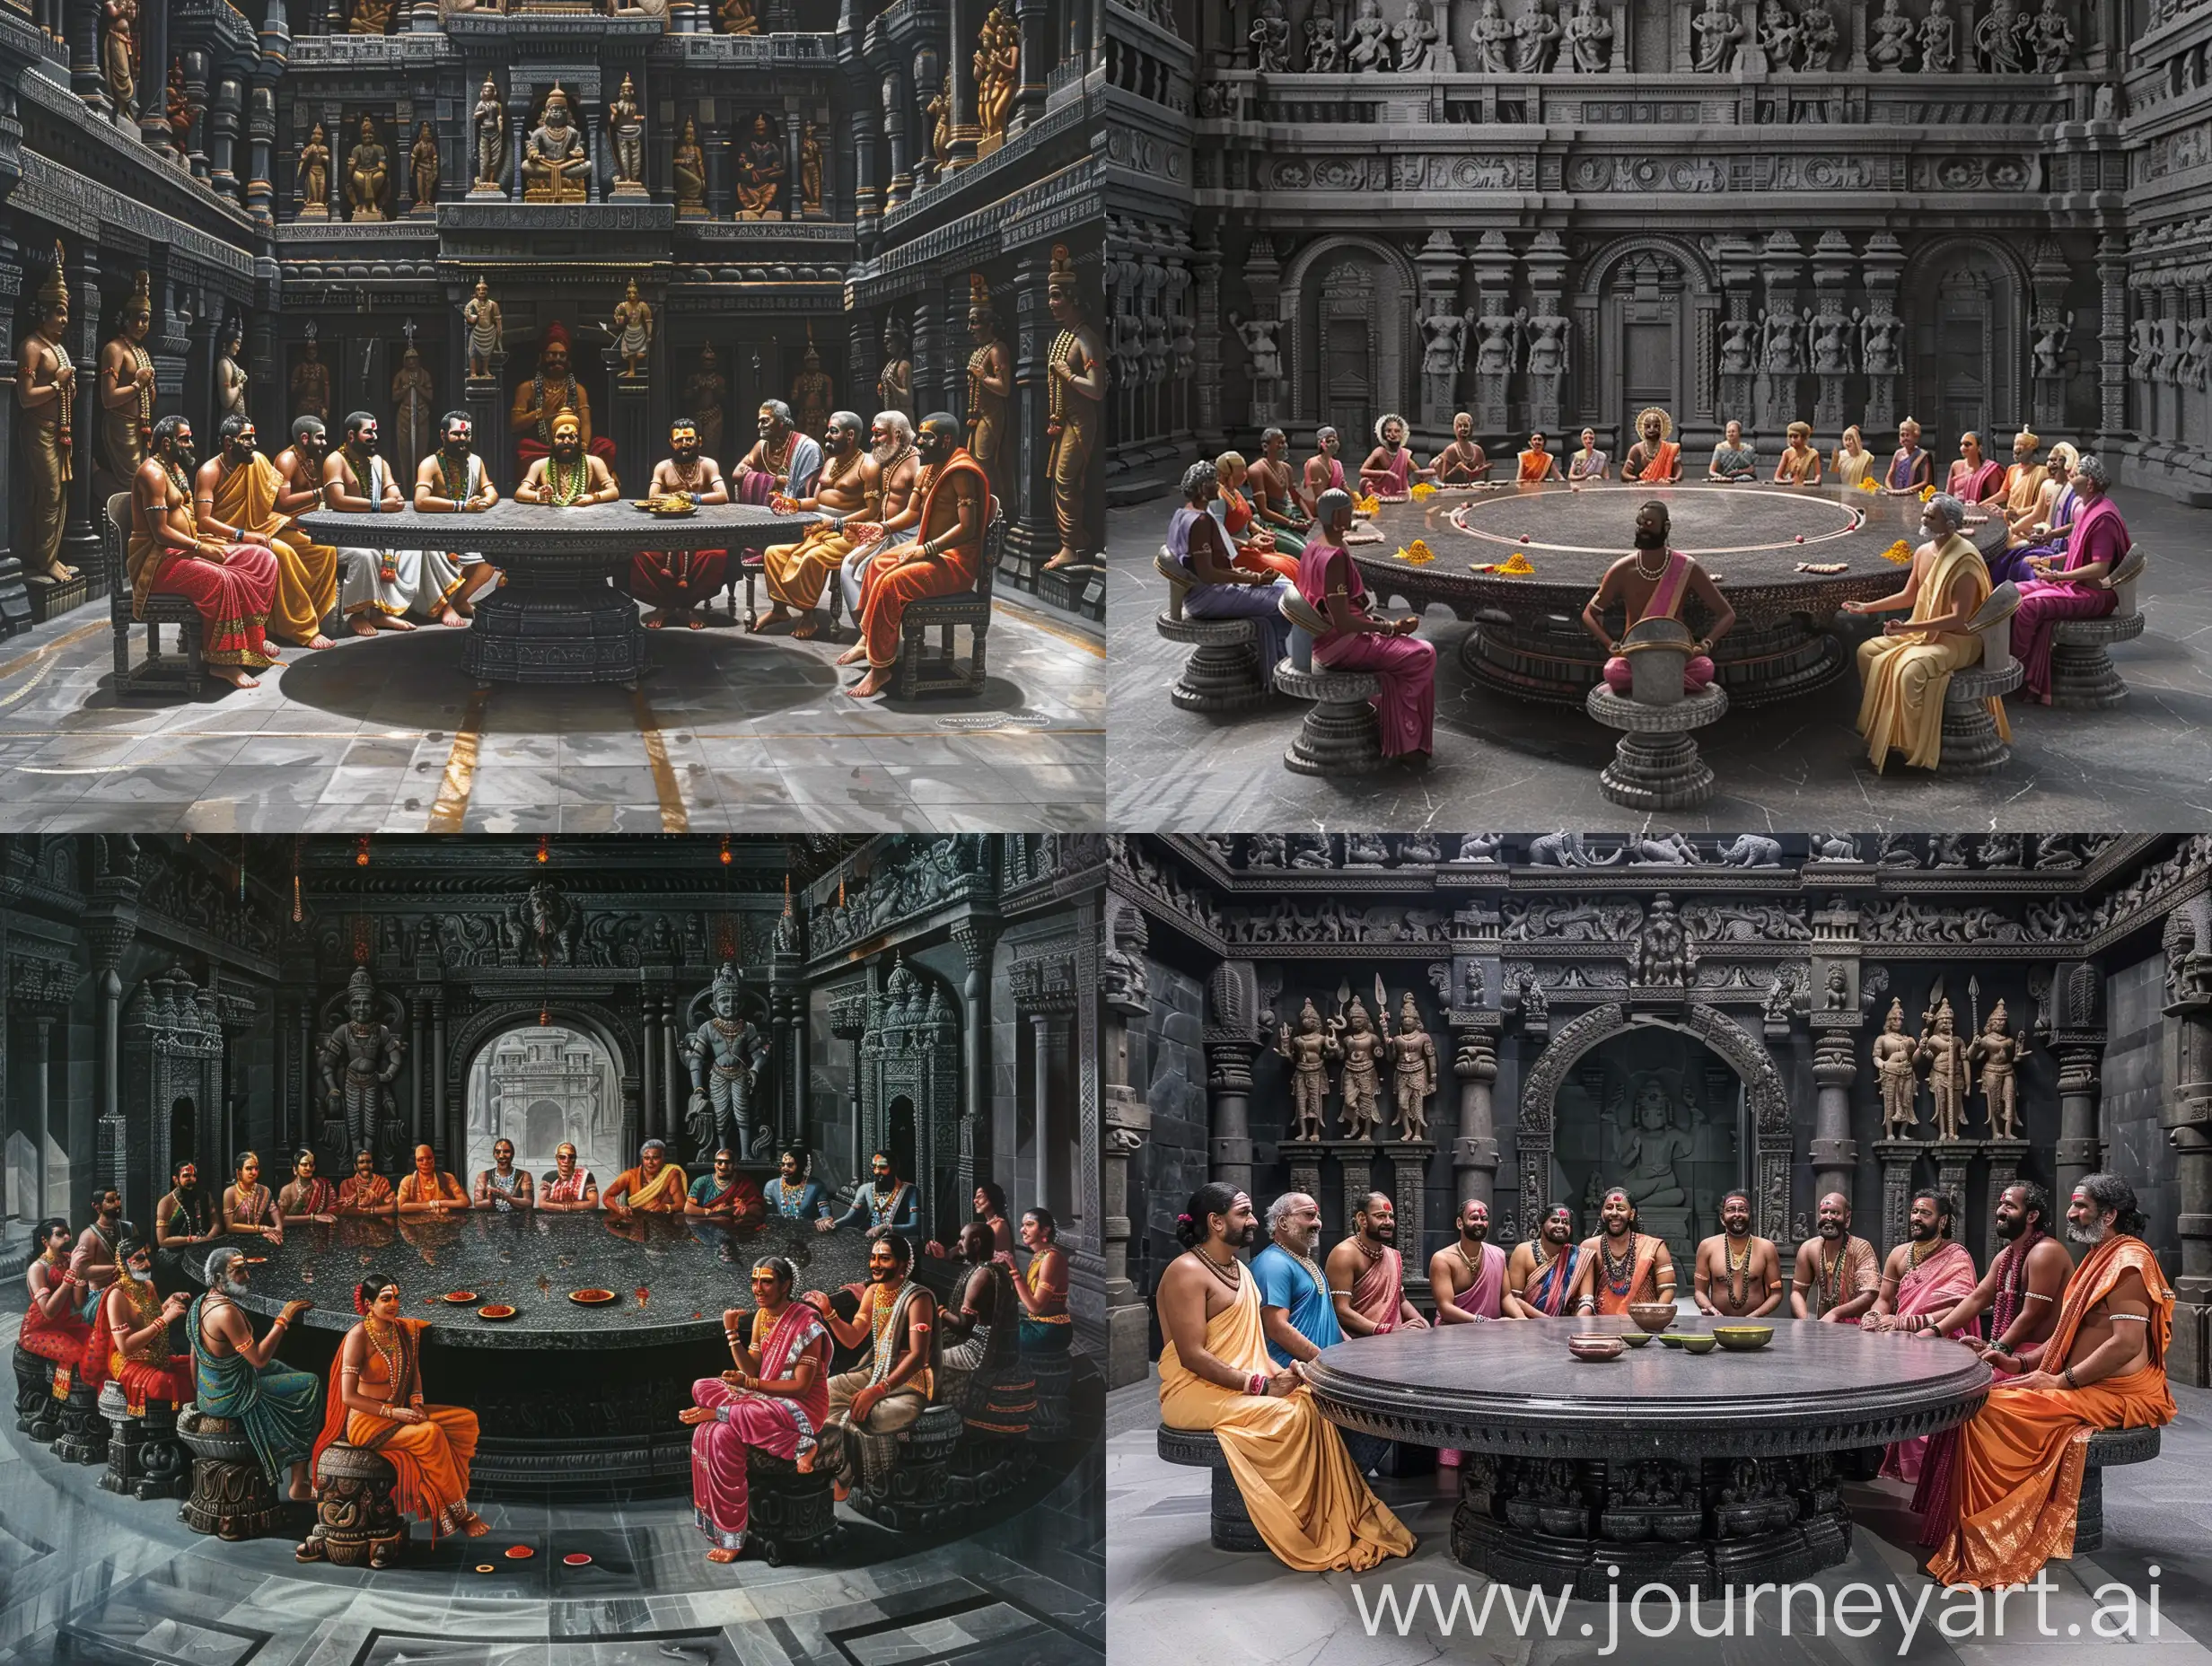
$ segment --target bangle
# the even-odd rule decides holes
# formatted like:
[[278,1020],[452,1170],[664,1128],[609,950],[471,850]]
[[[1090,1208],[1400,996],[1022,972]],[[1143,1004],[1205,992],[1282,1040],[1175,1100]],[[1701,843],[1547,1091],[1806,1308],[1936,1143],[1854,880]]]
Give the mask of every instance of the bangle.
[[1247,1392],[1256,1397],[1266,1397],[1268,1381],[1264,1373],[1255,1372],[1249,1377],[1247,1384]]
[[2080,1386],[2076,1379],[2074,1367],[2070,1364],[2063,1371],[2063,1379],[2069,1389],[2078,1390]]

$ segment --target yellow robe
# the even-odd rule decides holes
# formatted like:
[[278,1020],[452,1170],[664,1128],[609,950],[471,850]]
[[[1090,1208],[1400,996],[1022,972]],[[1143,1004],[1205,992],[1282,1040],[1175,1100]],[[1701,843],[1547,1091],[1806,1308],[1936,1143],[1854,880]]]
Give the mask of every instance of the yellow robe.
[[[1861,645],[1856,658],[1864,693],[1857,727],[1869,742],[1869,758],[1879,773],[1890,750],[1902,751],[1909,766],[1935,769],[1940,759],[1943,705],[1952,673],[1979,662],[1980,639],[1971,634],[1909,631],[1899,635],[1875,636]],[[1991,590],[1987,565],[1974,544],[1954,533],[1936,551],[1907,623],[1919,623],[1950,610],[1949,596],[1962,575],[1974,581],[1973,606],[1978,609]],[[2000,735],[2007,741],[2012,738],[2001,699],[1993,697],[1988,703]]]
[[854,542],[828,522],[816,522],[797,543],[771,546],[763,550],[762,567],[766,587],[772,600],[788,608],[803,610],[821,606],[825,584],[855,547]]
[[[1409,1556],[1417,1540],[1367,1486],[1347,1452],[1336,1428],[1324,1418],[1304,1383],[1285,1398],[1251,1397],[1208,1381],[1184,1367],[1171,1342],[1160,1359],[1162,1420],[1172,1428],[1210,1429],[1219,1439],[1236,1484],[1263,1539],[1278,1560],[1299,1571],[1366,1570],[1390,1556]],[[1207,1350],[1241,1375],[1277,1371],[1267,1351],[1257,1284],[1240,1261],[1235,1303],[1208,1321]]]
[[1843,487],[1856,488],[1876,461],[1872,452],[1863,450],[1856,454],[1847,452],[1839,447],[1831,459],[1830,470]]
[[338,595],[338,553],[336,548],[315,544],[290,516],[276,512],[276,502],[285,482],[270,460],[256,452],[246,467],[229,470],[213,494],[213,513],[224,523],[270,538],[277,568],[277,586],[268,627],[270,633],[303,646],[320,633],[321,621],[335,609]]

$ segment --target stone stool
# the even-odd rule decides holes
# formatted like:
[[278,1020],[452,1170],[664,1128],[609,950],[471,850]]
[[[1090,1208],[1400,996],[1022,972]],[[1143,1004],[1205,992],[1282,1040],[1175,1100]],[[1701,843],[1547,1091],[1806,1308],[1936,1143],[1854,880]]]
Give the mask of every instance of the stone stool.
[[1602,725],[1622,731],[1614,758],[1601,774],[1601,791],[1609,802],[1643,811],[1681,810],[1704,804],[1712,795],[1716,778],[1699,754],[1692,732],[1716,721],[1728,708],[1727,694],[1715,682],[1691,695],[1682,682],[1692,644],[1689,627],[1674,618],[1651,618],[1630,627],[1621,644],[1633,679],[1629,696],[1623,697],[1601,679],[1585,697],[1586,714]]
[[179,1515],[193,1531],[234,1541],[276,1535],[284,1527],[286,1510],[241,1428],[233,1421],[202,1415],[195,1404],[188,1404],[177,1413],[176,1437],[191,1455],[190,1490]]
[[802,1473],[794,1460],[779,1458],[758,1447],[747,1447],[748,1542],[757,1544],[770,1566],[780,1566],[787,1559],[804,1560],[832,1549],[843,1532],[835,1517],[835,1501],[830,1472]]
[[1186,616],[1183,606],[1192,581],[1164,548],[1155,557],[1155,568],[1169,584],[1169,607],[1155,621],[1161,637],[1189,645],[1194,649],[1171,691],[1171,702],[1181,710],[1220,715],[1234,714],[1264,704],[1271,692],[1260,660],[1258,625],[1251,618],[1203,619]]
[[949,1495],[965,1510],[995,1506],[1025,1481],[1038,1460],[1037,1450],[1024,1435],[1000,1433],[966,1424],[950,1460]]
[[142,1502],[180,1495],[189,1488],[190,1477],[176,1434],[177,1408],[172,1402],[149,1398],[139,1415],[129,1412],[121,1382],[112,1380],[101,1388],[97,1399],[98,1411],[108,1425],[107,1468],[100,1485],[106,1490],[133,1496]]
[[324,1449],[312,1476],[317,1499],[317,1521],[307,1539],[295,1548],[298,1561],[327,1561],[338,1566],[383,1568],[396,1560],[406,1542],[407,1527],[391,1499],[397,1475],[390,1462],[379,1454],[339,1441]]
[[2074,1549],[2077,1555],[2100,1548],[2103,1533],[2103,1499],[2102,1472],[2102,1468],[2146,1462],[2160,1455],[2161,1434],[2157,1427],[2101,1430],[2091,1436],[2077,1507]]
[[1967,632],[1982,639],[1981,661],[1953,672],[1944,696],[1938,773],[1948,776],[1992,773],[2007,762],[2010,753],[1983,701],[2017,690],[2025,673],[2022,665],[2011,655],[2010,621],[2021,601],[2017,583],[2008,581],[1996,588],[1967,624]]
[[1071,1437],[1070,1390],[1072,1380],[1072,1355],[1067,1352],[1023,1352],[1018,1355],[1021,1365],[1034,1372],[1034,1406],[1026,1439],[1034,1444],[1054,1443]]
[[896,1532],[937,1532],[952,1525],[962,1511],[951,1488],[951,1460],[965,1425],[958,1407],[947,1403],[932,1403],[914,1424],[898,1434],[899,1452],[891,1471],[876,1483],[856,1486],[847,1500],[856,1511]]
[[1163,1461],[1180,1466],[1208,1468],[1212,1472],[1209,1526],[1214,1548],[1229,1551],[1264,1551],[1268,1548],[1251,1519],[1216,1434],[1212,1431],[1179,1429],[1163,1425],[1158,1426],[1156,1439],[1158,1455]]
[[53,1395],[54,1363],[24,1348],[18,1344],[13,1350],[17,1393],[16,1404],[17,1429],[40,1444],[50,1444],[59,1434],[58,1405]]
[[68,1393],[60,1407],[59,1433],[53,1448],[56,1456],[66,1461],[90,1465],[105,1465],[108,1456],[109,1425],[99,1410],[99,1390],[74,1372]]
[[2108,583],[2118,597],[2112,612],[2102,618],[2060,620],[2053,627],[2051,639],[2051,700],[2056,706],[2102,710],[2120,705],[2129,691],[2108,655],[2108,644],[2139,638],[2146,626],[2134,592],[2147,560],[2142,549],[2132,546]]
[[1385,767],[1374,702],[1382,689],[1378,676],[1357,671],[1335,671],[1312,660],[1312,642],[1329,630],[1328,621],[1295,590],[1286,590],[1277,609],[1294,627],[1291,653],[1274,668],[1274,686],[1285,695],[1313,703],[1285,756],[1285,767],[1297,774],[1333,776],[1370,774]]

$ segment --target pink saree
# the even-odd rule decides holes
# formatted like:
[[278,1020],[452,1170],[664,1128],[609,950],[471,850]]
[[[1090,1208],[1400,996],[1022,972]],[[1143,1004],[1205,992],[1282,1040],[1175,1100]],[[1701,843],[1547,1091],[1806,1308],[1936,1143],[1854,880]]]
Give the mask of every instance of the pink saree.
[[[1979,1278],[1971,1254],[1960,1243],[1947,1241],[1918,1267],[1909,1269],[1900,1281],[1895,1311],[1899,1317],[1934,1315],[1945,1311],[1974,1289]],[[1889,1444],[1879,1473],[1883,1477],[1918,1483],[1928,1438],[1918,1437]],[[1979,1320],[1970,1329],[1979,1332]],[[1946,1335],[1966,1334],[1956,1330]]]
[[[1690,558],[1681,551],[1670,549],[1664,569],[1640,618],[1678,618],[1687,592]],[[1630,694],[1634,678],[1628,660],[1621,654],[1607,659],[1602,674],[1613,693],[1625,697]],[[1712,683],[1715,672],[1712,660],[1702,654],[1687,658],[1684,668],[1684,693],[1694,694]]]
[[695,1521],[720,1549],[742,1550],[748,1517],[747,1449],[755,1445],[781,1459],[792,1460],[812,1449],[817,1431],[828,1414],[830,1338],[813,1307],[794,1300],[760,1347],[761,1379],[790,1381],[800,1360],[812,1356],[817,1365],[812,1387],[801,1399],[782,1399],[730,1386],[718,1378],[699,1379],[693,1385],[694,1404],[715,1410],[716,1419],[694,1428],[691,1454]]

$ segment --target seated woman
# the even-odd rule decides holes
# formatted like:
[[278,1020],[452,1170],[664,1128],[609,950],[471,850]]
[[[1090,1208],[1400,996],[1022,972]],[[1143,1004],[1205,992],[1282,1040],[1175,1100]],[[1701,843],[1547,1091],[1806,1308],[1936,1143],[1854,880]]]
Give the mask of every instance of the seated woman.
[[1023,1246],[1031,1251],[1031,1259],[1014,1289],[1023,1313],[1019,1325],[1019,1346],[1024,1353],[1066,1353],[1072,1341],[1072,1323],[1068,1307],[1069,1276],[1066,1254],[1057,1243],[1057,1221],[1049,1210],[1035,1206],[1023,1214],[1021,1229]]
[[2110,472],[2099,457],[2082,457],[2073,469],[2070,492],[2078,504],[2061,554],[2029,557],[2027,564],[2032,576],[2021,584],[2021,601],[2011,625],[2012,652],[2023,666],[2023,690],[2043,705],[2050,703],[2051,628],[2062,619],[2102,618],[2116,607],[2119,593],[2110,587],[2110,576],[2127,555],[2130,541],[2125,523],[2109,497]]
[[1818,485],[1821,479],[1821,461],[1819,452],[1810,443],[1813,431],[1809,424],[1800,420],[1790,423],[1786,430],[1786,442],[1772,479],[1778,484]]
[[1597,448],[1595,430],[1586,427],[1581,433],[1581,447],[1570,456],[1567,476],[1570,482],[1603,482],[1608,477],[1610,459],[1606,452]]
[[679,1413],[680,1421],[693,1428],[691,1460],[695,1522],[714,1543],[706,1558],[715,1565],[733,1562],[742,1551],[749,1518],[747,1450],[755,1446],[810,1470],[818,1432],[827,1416],[831,1341],[816,1309],[792,1297],[795,1269],[783,1258],[768,1256],[753,1266],[750,1281],[756,1311],[725,1310],[723,1323],[734,1369],[692,1383],[693,1405]]
[[1715,446],[1708,467],[1708,480],[1726,482],[1755,481],[1757,461],[1754,449],[1742,442],[1742,424],[1732,419],[1725,425],[1724,439]]
[[1327,669],[1372,671],[1381,679],[1381,691],[1374,703],[1380,722],[1382,750],[1386,758],[1414,756],[1425,759],[1433,750],[1436,653],[1433,644],[1414,636],[1419,622],[1415,615],[1387,622],[1369,613],[1365,584],[1343,541],[1354,518],[1351,500],[1347,493],[1324,492],[1317,507],[1318,531],[1301,556],[1298,588],[1305,601],[1328,620],[1330,629],[1314,642],[1313,659]]
[[76,1315],[76,1305],[84,1293],[82,1282],[69,1267],[71,1236],[65,1220],[56,1216],[40,1223],[35,1241],[39,1251],[25,1273],[30,1302],[17,1341],[25,1351],[56,1364],[75,1368],[83,1359],[92,1328]]
[[1238,567],[1224,529],[1209,510],[1217,490],[1216,464],[1202,461],[1190,465],[1181,479],[1187,504],[1172,515],[1165,541],[1171,557],[1189,573],[1192,583],[1183,602],[1187,616],[1201,618],[1251,618],[1256,624],[1264,666],[1270,671],[1287,652],[1290,627],[1278,609],[1285,582],[1269,570],[1254,572]]
[[1217,493],[1208,510],[1221,524],[1236,553],[1233,564],[1242,569],[1295,580],[1297,552],[1304,548],[1304,537],[1259,523],[1253,505],[1242,490],[1249,471],[1242,454],[1230,450],[1216,459]]
[[1005,1403],[992,1403],[1008,1368],[1015,1363],[1019,1341],[1018,1317],[1021,1311],[1014,1280],[1007,1267],[994,1256],[991,1228],[973,1220],[960,1230],[957,1253],[967,1269],[938,1316],[942,1353],[936,1384],[938,1401],[956,1407],[969,1425],[1005,1434],[1025,1433],[1029,1423],[1022,1400],[1034,1401],[1033,1373],[1029,1373],[1023,1395],[1004,1397]]
[[2023,583],[2035,575],[2032,561],[2039,557],[2048,560],[2063,557],[2070,527],[2078,511],[2079,498],[2070,479],[2079,456],[2074,446],[2062,441],[2052,447],[2033,503],[2018,519],[2007,513],[2007,546],[1988,553],[1993,584],[2011,581]]
[[1518,453],[1516,479],[1518,484],[1535,484],[1558,478],[1558,459],[1548,452],[1546,436],[1540,432],[1530,434],[1527,448]]
[[1843,429],[1839,448],[1833,453],[1830,467],[1839,485],[1849,489],[1856,489],[1867,476],[1874,462],[1872,453],[1865,449],[1860,429],[1855,424]]
[[1679,618],[1685,599],[1694,596],[1714,623],[1707,639],[1695,643],[1684,667],[1684,692],[1693,694],[1709,685],[1715,674],[1710,649],[1736,622],[1733,608],[1698,561],[1667,544],[1672,521],[1665,504],[1654,500],[1640,506],[1637,517],[1634,551],[1611,565],[1581,616],[1586,629],[1607,649],[1603,678],[1615,694],[1627,697],[1633,686],[1632,670],[1620,644],[1605,627],[1603,614],[1617,602],[1624,609],[1623,636],[1645,618]]
[[1983,457],[1979,435],[1971,431],[1961,434],[1960,458],[1951,465],[1944,490],[1970,507],[1997,497],[2003,489],[2006,470],[1998,464]]

